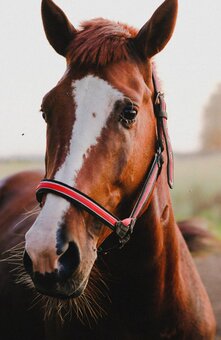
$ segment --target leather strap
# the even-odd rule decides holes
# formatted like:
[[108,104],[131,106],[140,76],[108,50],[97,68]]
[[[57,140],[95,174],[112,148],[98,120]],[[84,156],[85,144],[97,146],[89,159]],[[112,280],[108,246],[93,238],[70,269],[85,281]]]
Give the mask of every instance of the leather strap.
[[155,92],[155,115],[157,119],[158,131],[158,141],[163,151],[165,146],[166,150],[167,156],[167,170],[168,184],[171,189],[173,188],[174,182],[174,159],[173,154],[172,147],[168,131],[167,123],[167,119],[166,104],[164,97],[164,93],[162,93],[160,89],[161,89],[158,77],[157,76],[155,64],[153,62],[153,71],[152,75]]

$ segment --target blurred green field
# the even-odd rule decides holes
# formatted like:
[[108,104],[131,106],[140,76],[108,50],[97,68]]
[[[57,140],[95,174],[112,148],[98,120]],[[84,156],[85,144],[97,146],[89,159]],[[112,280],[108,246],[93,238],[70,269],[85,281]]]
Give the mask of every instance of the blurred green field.
[[221,153],[213,153],[211,154],[206,154],[176,155],[175,164],[175,187],[172,191],[172,195],[173,203],[177,220],[192,218],[202,219],[202,225],[204,225],[221,237]]
[[[219,236],[221,237],[221,153],[214,154],[209,154],[205,155],[201,154],[175,155],[175,188],[171,191],[176,218],[178,220],[193,218],[200,219],[203,225],[213,231]],[[11,160],[0,161],[0,179],[14,173],[22,170],[35,169],[44,169],[44,164],[43,160]]]
[[1,179],[17,172],[25,170],[35,170],[44,169],[44,163],[43,159],[17,159],[11,159],[9,160],[0,160],[0,179]]

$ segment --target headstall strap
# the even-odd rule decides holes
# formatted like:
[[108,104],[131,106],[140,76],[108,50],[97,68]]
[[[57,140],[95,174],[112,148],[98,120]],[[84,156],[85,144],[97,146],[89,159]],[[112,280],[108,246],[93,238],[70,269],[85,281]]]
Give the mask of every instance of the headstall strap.
[[168,184],[171,189],[173,188],[174,182],[174,161],[172,147],[168,131],[167,123],[167,119],[166,104],[164,97],[164,93],[160,91],[160,85],[158,77],[157,77],[155,64],[153,62],[153,70],[152,75],[155,93],[155,107],[154,105],[156,120],[157,118],[158,142],[162,149],[163,152],[164,148],[164,144],[166,148],[167,158],[167,168]]
[[72,204],[78,206],[97,218],[113,231],[103,242],[98,249],[98,253],[106,253],[113,249],[121,249],[129,240],[136,222],[137,218],[139,218],[147,204],[153,191],[155,184],[160,173],[163,163],[163,159],[162,155],[165,145],[167,156],[167,169],[168,183],[171,189],[173,186],[173,154],[167,127],[167,120],[166,105],[163,94],[160,90],[159,82],[155,71],[155,67],[153,64],[153,81],[155,93],[155,100],[154,109],[157,122],[157,130],[158,138],[156,152],[150,168],[147,174],[140,194],[129,217],[122,220],[115,216],[88,196],[76,189],[71,187],[64,183],[55,180],[47,179],[43,179],[38,186],[36,190],[36,196],[39,203],[41,204],[46,194],[51,193],[62,197],[67,200]]

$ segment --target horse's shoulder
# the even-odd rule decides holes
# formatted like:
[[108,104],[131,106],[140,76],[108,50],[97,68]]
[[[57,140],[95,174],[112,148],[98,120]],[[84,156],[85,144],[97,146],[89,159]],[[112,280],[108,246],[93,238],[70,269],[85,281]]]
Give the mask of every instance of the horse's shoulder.
[[43,175],[41,171],[23,171],[9,176],[0,180],[0,206],[4,205],[10,199],[15,199],[17,194],[21,195],[34,190],[41,179]]
[[37,185],[42,177],[42,173],[38,171],[23,171],[7,177],[0,181],[0,253],[20,242],[24,239],[24,234],[31,225],[36,217],[38,212],[36,208],[37,204],[35,196],[35,189]]
[[35,192],[36,187],[43,175],[40,171],[24,171],[9,176],[4,179],[0,180],[0,225],[7,221],[14,216],[17,216],[24,212],[26,209],[30,209],[30,207],[36,205]]

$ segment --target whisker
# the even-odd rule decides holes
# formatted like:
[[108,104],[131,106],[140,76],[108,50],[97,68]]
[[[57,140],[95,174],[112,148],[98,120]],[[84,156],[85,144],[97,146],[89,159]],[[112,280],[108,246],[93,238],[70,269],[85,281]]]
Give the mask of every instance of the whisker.
[[37,205],[32,208],[34,209],[28,210],[25,209],[24,215],[30,215],[28,216],[32,215],[31,216],[36,213],[39,213],[41,209],[39,206],[39,204],[35,204]]
[[[34,285],[30,277],[26,272],[23,265],[24,240],[9,249],[3,253],[4,258],[0,260],[2,262],[7,263],[12,267],[10,271],[14,278],[14,282],[17,284],[22,285],[33,291],[34,295],[29,310],[31,310],[37,306],[42,308],[45,320],[54,317],[62,324],[67,320],[71,320],[73,317],[78,319],[83,324],[92,327],[93,323],[97,323],[99,319],[104,317],[107,314],[104,305],[111,301],[108,292],[108,286],[103,277],[103,274],[97,269],[95,265],[92,269],[88,283],[86,288],[82,295],[76,298],[68,300],[57,299],[39,294],[35,289]],[[71,283],[73,287],[75,287],[75,283],[73,280]]]
[[4,251],[2,254],[3,256],[8,253],[12,253],[12,255],[14,251],[17,251],[22,249],[23,248],[24,248],[25,241],[21,241],[21,242]]
[[40,210],[39,208],[39,210],[35,209],[35,210],[28,211],[22,214],[25,215],[24,218],[23,218],[18,222],[14,225],[13,230],[17,228],[20,224],[26,221],[31,217],[35,215],[36,215],[36,218]]

